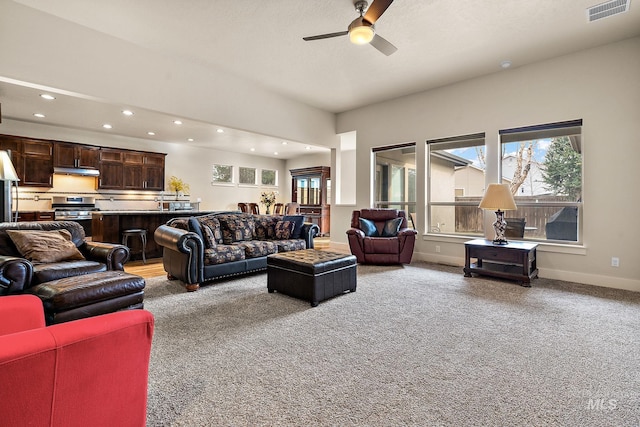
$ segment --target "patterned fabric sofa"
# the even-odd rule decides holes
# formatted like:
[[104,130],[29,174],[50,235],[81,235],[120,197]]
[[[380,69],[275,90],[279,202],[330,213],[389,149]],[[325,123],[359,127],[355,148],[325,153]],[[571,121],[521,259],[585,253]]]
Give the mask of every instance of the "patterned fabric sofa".
[[299,215],[284,216],[272,215],[257,215],[239,212],[218,212],[210,214],[185,218],[174,218],[155,230],[154,237],[157,244],[163,247],[163,265],[170,279],[178,279],[184,283],[188,291],[196,291],[200,284],[224,277],[264,270],[267,266],[266,260],[267,256],[274,253],[313,248],[313,239],[319,232],[319,228],[316,224],[304,223],[304,217]]

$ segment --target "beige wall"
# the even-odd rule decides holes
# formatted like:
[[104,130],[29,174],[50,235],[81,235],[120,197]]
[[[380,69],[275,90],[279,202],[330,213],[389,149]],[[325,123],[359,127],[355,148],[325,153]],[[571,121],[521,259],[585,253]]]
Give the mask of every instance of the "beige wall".
[[[635,183],[640,182],[640,78],[640,37],[588,50],[527,66],[501,71],[487,76],[373,105],[340,114],[337,118],[337,132],[357,131],[357,207],[369,206],[371,171],[370,148],[410,140],[421,141],[481,132],[486,132],[487,156],[487,182],[496,182],[500,152],[498,131],[502,129],[574,119],[583,119],[584,175],[583,247],[541,243],[538,255],[540,276],[640,291],[640,269],[638,244],[640,229],[633,224],[640,206]],[[415,258],[460,265],[464,254],[463,239],[428,235],[419,237]],[[333,207],[331,230],[348,229],[351,207]],[[425,147],[417,144],[418,182],[425,182]],[[420,184],[418,191],[418,205],[425,205],[426,189]],[[331,239],[346,246],[346,236],[334,232]],[[620,257],[620,268],[610,267],[612,256]],[[490,229],[491,217],[487,216],[485,228]]]

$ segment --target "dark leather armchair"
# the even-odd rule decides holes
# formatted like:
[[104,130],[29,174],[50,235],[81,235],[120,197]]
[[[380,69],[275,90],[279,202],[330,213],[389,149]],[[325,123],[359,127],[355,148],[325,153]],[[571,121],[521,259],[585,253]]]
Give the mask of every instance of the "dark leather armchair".
[[405,211],[393,209],[364,209],[352,211],[351,228],[347,232],[351,253],[356,256],[358,262],[366,264],[407,264],[411,262],[417,231],[409,227]]

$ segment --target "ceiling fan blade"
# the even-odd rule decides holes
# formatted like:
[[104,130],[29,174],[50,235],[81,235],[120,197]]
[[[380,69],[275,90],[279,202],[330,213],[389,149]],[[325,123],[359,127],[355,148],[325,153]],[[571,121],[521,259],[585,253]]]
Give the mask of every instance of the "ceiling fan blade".
[[320,35],[305,37],[303,37],[303,40],[308,41],[323,39],[341,36],[347,35],[349,31],[343,31],[341,32],[329,33]]
[[372,24],[374,24],[391,4],[394,0],[374,0],[367,10],[363,18]]
[[370,43],[371,45],[384,54],[388,56],[392,54],[397,51],[396,47],[385,39],[377,34],[376,34]]

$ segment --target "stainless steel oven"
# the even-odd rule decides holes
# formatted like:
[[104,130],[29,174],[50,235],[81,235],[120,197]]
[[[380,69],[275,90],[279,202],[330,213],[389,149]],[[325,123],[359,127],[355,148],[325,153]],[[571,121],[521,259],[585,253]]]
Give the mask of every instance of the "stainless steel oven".
[[54,219],[59,220],[74,221],[79,223],[84,228],[86,236],[91,236],[92,230],[91,231],[92,212],[99,210],[95,206],[95,197],[73,196],[54,196],[52,199],[52,207],[54,210]]

